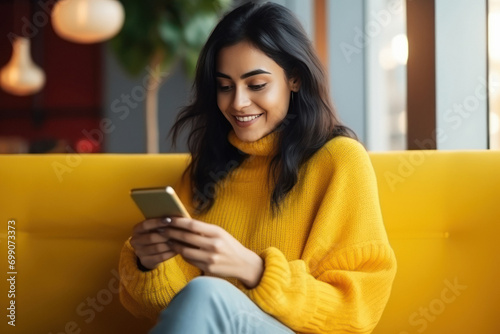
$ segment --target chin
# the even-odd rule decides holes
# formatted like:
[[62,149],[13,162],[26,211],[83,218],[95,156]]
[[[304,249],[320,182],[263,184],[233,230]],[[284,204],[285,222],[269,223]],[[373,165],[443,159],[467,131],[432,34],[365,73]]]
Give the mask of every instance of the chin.
[[255,132],[243,133],[239,132],[235,132],[237,136],[241,141],[248,142],[253,142],[258,140],[262,138],[263,136],[264,135]]

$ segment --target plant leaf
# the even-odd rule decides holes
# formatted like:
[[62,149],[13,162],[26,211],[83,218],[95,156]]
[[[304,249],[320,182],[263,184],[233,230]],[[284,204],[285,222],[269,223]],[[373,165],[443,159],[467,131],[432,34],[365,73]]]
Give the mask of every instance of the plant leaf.
[[185,22],[183,34],[184,39],[187,44],[192,47],[196,47],[201,48],[206,41],[210,33],[214,27],[217,21],[217,15],[212,12],[199,12],[191,17]]

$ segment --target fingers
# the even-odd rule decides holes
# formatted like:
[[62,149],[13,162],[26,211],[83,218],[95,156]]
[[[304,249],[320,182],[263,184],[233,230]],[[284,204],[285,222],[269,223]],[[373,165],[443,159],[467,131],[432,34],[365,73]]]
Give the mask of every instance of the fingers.
[[133,227],[133,234],[140,234],[149,233],[159,228],[163,228],[169,224],[165,218],[156,218],[152,219],[148,219],[141,222],[137,224]]
[[142,247],[138,247],[135,252],[138,257],[141,257],[152,256],[167,252],[172,252],[172,250],[168,244],[164,242],[161,243],[152,244]]
[[133,229],[133,234],[130,240],[130,243],[136,255],[140,260],[141,264],[148,269],[156,268],[160,263],[167,260],[176,255],[176,254],[166,243],[167,239],[162,234],[165,230],[166,223],[159,219],[149,219],[135,225]]
[[173,217],[163,219],[159,218],[145,220],[135,225],[133,229],[133,233],[130,243],[143,266],[149,269],[156,268],[160,263],[169,259],[178,254],[191,263],[197,263],[194,265],[202,269],[214,262],[214,258],[224,242],[221,240],[224,236],[224,230],[217,226],[189,218]]
[[150,232],[152,233],[142,234],[137,234],[133,235],[130,241],[130,245],[131,244],[133,248],[143,247],[149,245],[161,243],[165,243],[168,239],[160,232]]
[[181,217],[171,217],[171,222],[166,226],[187,230],[191,232],[209,237],[216,237],[220,235],[221,229],[219,226],[214,225],[199,221],[194,219]]
[[170,246],[166,243],[167,239],[158,233],[151,233],[147,234],[140,234],[132,237],[130,241],[136,255],[140,260],[141,264],[148,269],[154,269],[161,263],[171,258],[177,254]]
[[167,227],[162,235],[169,240],[173,239],[183,243],[190,247],[206,249],[212,249],[211,245],[212,245],[213,241],[212,239],[186,230],[171,227]]
[[214,262],[209,258],[214,256],[213,255],[201,249],[191,247],[176,241],[170,241],[168,243],[172,250],[179,254],[186,260],[190,262],[195,262],[199,264],[198,267],[202,264],[206,264],[208,262]]
[[152,269],[156,268],[159,264],[173,257],[176,253],[172,251],[162,253],[153,255],[139,257],[141,264],[145,267],[151,270]]

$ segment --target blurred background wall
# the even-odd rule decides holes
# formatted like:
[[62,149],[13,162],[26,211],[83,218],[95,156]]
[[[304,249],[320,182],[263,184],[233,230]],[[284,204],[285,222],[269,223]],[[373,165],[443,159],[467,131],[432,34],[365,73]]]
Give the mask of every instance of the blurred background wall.
[[[342,121],[356,132],[363,143],[369,150],[440,149],[498,149],[500,145],[500,71],[499,42],[500,0],[423,0],[418,2],[399,0],[273,0],[290,9],[296,14],[314,43],[328,71],[332,96]],[[144,107],[144,81],[150,74],[146,68],[137,76],[130,76],[118,62],[109,43],[81,44],[65,41],[55,34],[49,18],[51,6],[56,0],[6,0],[0,2],[0,68],[5,67],[12,55],[12,45],[9,35],[13,32],[30,35],[32,60],[46,73],[46,84],[40,92],[25,97],[13,96],[0,88],[0,152],[77,152],[142,153],[146,151]],[[160,86],[159,99],[160,152],[174,152],[166,136],[180,109],[189,102],[192,81],[178,65],[168,73],[168,79]],[[175,151],[186,152],[185,133]],[[233,7],[246,1],[234,0]]]

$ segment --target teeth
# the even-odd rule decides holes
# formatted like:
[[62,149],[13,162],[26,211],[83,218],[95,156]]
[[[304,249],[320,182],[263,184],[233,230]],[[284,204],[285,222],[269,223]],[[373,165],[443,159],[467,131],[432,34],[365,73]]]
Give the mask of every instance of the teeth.
[[255,119],[261,116],[262,115],[255,115],[257,116],[253,116],[247,117],[249,116],[243,117],[241,117],[235,116],[238,121],[243,122],[247,122]]

